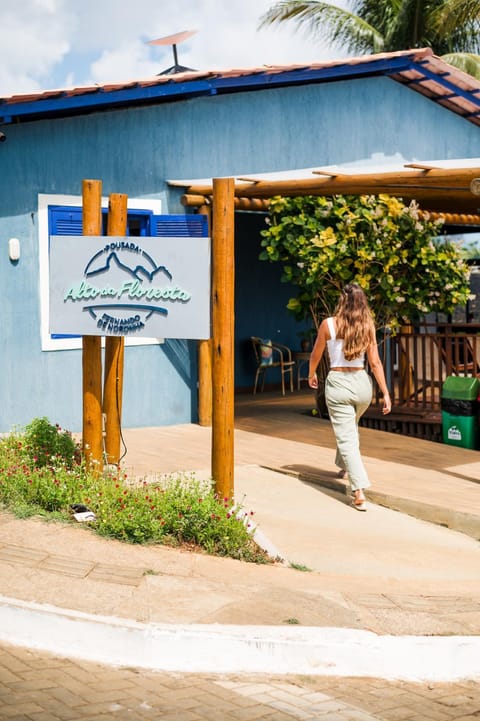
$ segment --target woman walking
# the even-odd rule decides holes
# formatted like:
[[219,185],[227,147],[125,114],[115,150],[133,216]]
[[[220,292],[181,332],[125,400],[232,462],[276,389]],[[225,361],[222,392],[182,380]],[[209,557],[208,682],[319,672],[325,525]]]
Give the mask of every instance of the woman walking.
[[330,368],[325,385],[325,398],[337,445],[335,464],[340,468],[339,477],[348,476],[353,496],[353,507],[361,511],[366,511],[364,490],[371,485],[361,457],[358,428],[359,420],[372,401],[372,382],[364,367],[366,354],[371,370],[383,395],[383,414],[391,412],[391,402],[377,345],[373,318],[364,291],[356,284],[350,283],[343,290],[333,316],[321,322],[310,358],[308,383],[312,389],[318,388],[317,368],[327,347],[330,364]]

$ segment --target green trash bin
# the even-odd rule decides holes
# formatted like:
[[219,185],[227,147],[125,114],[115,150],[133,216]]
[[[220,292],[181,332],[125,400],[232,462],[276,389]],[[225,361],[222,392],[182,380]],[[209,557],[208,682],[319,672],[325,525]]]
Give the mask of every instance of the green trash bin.
[[448,376],[443,384],[441,398],[443,443],[473,449],[478,449],[480,440],[478,410],[479,405],[480,383],[476,377]]

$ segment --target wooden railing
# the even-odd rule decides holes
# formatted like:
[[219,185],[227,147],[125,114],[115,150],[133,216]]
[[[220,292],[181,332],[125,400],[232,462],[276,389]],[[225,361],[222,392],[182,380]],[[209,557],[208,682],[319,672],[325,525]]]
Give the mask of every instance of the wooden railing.
[[386,335],[379,337],[379,347],[392,399],[393,406],[391,414],[383,416],[380,394],[376,385],[373,403],[361,419],[361,425],[376,429],[424,439],[442,442],[441,390],[447,376],[455,375],[480,376],[480,324],[421,324],[405,328],[393,336]]
[[[439,412],[442,386],[447,377],[451,375],[480,376],[480,324],[461,325],[457,324],[420,324],[404,328],[395,335],[384,335],[379,337],[379,347],[393,403],[396,408],[410,409],[415,408]],[[378,404],[380,400],[377,388],[374,404]]]

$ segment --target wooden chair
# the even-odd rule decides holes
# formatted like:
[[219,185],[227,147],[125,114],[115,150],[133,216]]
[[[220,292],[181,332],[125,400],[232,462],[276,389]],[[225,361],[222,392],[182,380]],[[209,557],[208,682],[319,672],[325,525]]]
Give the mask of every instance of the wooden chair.
[[281,376],[282,394],[285,395],[285,375],[290,374],[290,390],[292,393],[294,389],[293,380],[293,374],[295,362],[292,357],[292,352],[290,348],[284,345],[254,336],[251,338],[257,365],[253,393],[256,394],[258,382],[261,376],[261,391],[264,390],[265,377],[266,371],[272,368],[279,369]]

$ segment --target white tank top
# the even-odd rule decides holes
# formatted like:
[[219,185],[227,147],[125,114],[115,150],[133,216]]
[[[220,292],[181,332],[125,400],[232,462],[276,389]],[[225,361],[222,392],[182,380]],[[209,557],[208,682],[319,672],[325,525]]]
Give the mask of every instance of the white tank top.
[[333,317],[326,318],[331,338],[327,342],[330,364],[331,367],[336,368],[350,367],[357,368],[363,368],[364,366],[365,353],[362,353],[361,356],[353,360],[349,361],[345,359],[343,349],[343,339],[336,339],[336,332]]

